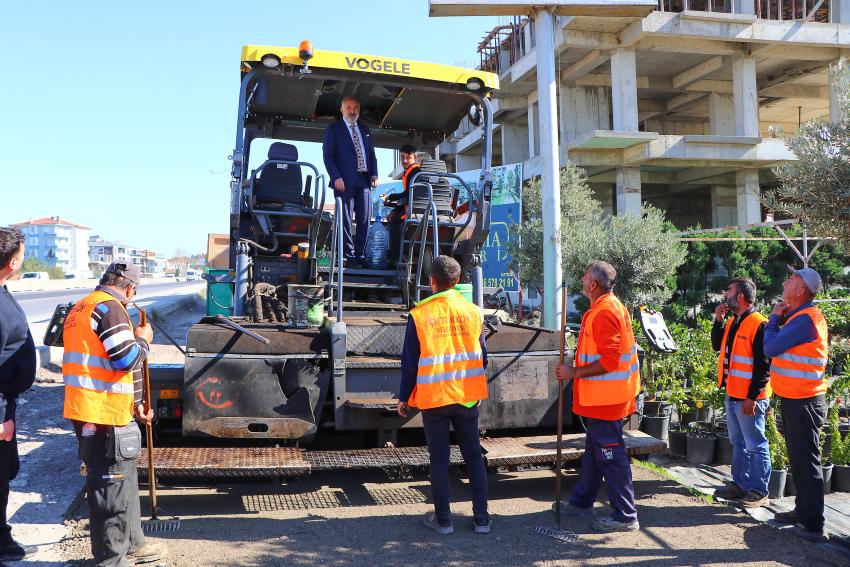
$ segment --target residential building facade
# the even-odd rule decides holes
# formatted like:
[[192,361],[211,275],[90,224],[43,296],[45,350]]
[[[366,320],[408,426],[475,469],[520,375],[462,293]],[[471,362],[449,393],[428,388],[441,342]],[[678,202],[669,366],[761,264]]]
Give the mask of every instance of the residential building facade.
[[50,267],[60,268],[68,275],[89,276],[88,240],[90,228],[55,216],[28,220],[14,225],[22,231],[25,236],[26,258],[34,258],[43,262]]

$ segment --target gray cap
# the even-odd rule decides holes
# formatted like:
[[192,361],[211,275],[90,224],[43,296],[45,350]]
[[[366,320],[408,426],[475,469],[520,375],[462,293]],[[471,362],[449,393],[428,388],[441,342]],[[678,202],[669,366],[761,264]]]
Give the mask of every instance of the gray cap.
[[822,281],[818,272],[811,268],[796,269],[789,265],[788,268],[789,272],[800,277],[804,282],[806,286],[813,295],[817,294],[822,288]]
[[130,281],[135,285],[138,285],[141,279],[141,274],[138,266],[127,262],[111,262],[104,272],[108,273],[113,273],[124,277]]

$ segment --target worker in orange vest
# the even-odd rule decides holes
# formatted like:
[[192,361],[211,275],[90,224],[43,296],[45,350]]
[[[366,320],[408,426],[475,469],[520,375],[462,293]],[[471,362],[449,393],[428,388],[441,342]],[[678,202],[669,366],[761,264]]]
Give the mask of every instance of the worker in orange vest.
[[593,529],[603,532],[639,530],[639,525],[634,500],[631,466],[622,433],[623,419],[635,411],[635,399],[640,389],[639,365],[629,312],[613,293],[616,276],[616,269],[607,262],[595,260],[590,262],[582,279],[582,292],[590,301],[590,309],[584,314],[573,363],[557,367],[558,380],[573,383],[573,413],[584,418],[586,438],[580,478],[572,493],[568,503],[560,507],[563,515],[592,517],[594,503],[603,479],[607,482],[608,495],[613,512],[610,517],[595,517],[590,524]]
[[409,198],[409,187],[413,177],[420,167],[417,158],[417,148],[411,144],[405,144],[399,148],[400,165],[404,170],[402,177],[402,192],[388,195],[385,200],[385,205],[394,207],[387,216],[389,237],[388,252],[388,267],[394,268],[400,256],[401,251],[402,225],[406,217]]
[[447,256],[439,256],[433,260],[430,278],[433,295],[420,302],[410,311],[402,354],[398,412],[403,417],[407,417],[409,407],[420,408],[430,456],[430,478],[435,511],[425,514],[423,524],[441,535],[453,534],[449,497],[450,426],[453,429],[468,472],[473,496],[473,532],[482,534],[491,533],[491,521],[487,508],[487,484],[486,471],[480,446],[478,422],[480,401],[489,397],[486,376],[487,355],[483,332],[483,314],[477,306],[469,302],[454,288],[459,280],[461,269],[457,261]]
[[826,320],[812,300],[823,285],[819,274],[812,268],[796,269],[789,266],[790,276],[783,284],[782,301],[776,304],[765,329],[764,354],[772,358],[770,370],[771,387],[781,402],[781,409],[790,466],[796,490],[795,507],[793,511],[775,514],[776,521],[794,524],[793,528],[800,536],[812,541],[823,541],[828,539],[824,526],[824,500],[820,453],[820,431],[826,419],[827,407],[825,396],[827,388],[826,367],[828,359],[828,332]]
[[[765,426],[765,420],[771,391],[769,383],[769,360],[763,352],[764,329],[767,318],[755,309],[756,285],[750,278],[736,278],[731,280],[724,293],[724,301],[716,307],[711,337],[714,350],[719,353],[718,364],[718,387],[726,389],[726,413],[729,438],[733,451],[731,472],[733,480],[715,492],[715,496],[729,500],[738,500],[743,507],[752,508],[768,505],[768,483],[771,471],[769,448]],[[731,311],[733,318],[725,319]]]
[[109,265],[95,290],[76,304],[66,318],[63,331],[64,351],[62,368],[65,388],[64,417],[72,421],[78,441],[78,454],[85,466],[87,499],[90,507],[90,538],[95,565],[106,567],[133,565],[161,560],[168,553],[164,542],[145,541],[141,526],[136,460],[141,448],[141,433],[135,419],[149,424],[154,413],[143,405],[140,372],[154,334],[149,325],[140,325],[134,328],[126,307],[135,294],[141,278],[139,267],[128,263],[114,262]]

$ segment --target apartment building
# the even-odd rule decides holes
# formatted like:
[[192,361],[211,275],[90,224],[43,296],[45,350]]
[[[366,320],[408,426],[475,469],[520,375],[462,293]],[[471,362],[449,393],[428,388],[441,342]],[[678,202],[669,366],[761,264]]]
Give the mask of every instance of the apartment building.
[[14,225],[22,231],[25,236],[26,258],[36,258],[51,267],[58,267],[68,274],[87,276],[89,271],[88,260],[88,235],[90,228],[56,216],[28,220]]

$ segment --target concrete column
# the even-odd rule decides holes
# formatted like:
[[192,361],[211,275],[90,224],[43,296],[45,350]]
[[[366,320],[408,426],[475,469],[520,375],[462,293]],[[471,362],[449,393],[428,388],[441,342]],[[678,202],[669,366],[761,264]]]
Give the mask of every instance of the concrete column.
[[715,93],[709,93],[709,126],[711,135],[726,136],[735,136],[735,114],[733,98],[732,96]]
[[617,169],[616,182],[616,201],[617,215],[631,214],[640,215],[641,205],[641,180],[639,167],[622,167]]
[[536,50],[540,153],[542,160],[541,182],[544,252],[544,277],[543,320],[545,328],[556,329],[560,328],[560,318],[563,307],[560,292],[563,278],[560,233],[561,211],[560,196],[558,122],[554,33],[554,19],[551,9],[541,9],[534,14]]
[[737,222],[740,224],[754,224],[762,221],[761,216],[759,174],[757,169],[743,169],[736,172]]
[[751,15],[755,14],[755,0],[734,0],[733,4],[734,8],[734,13],[738,14]]
[[481,169],[481,162],[482,156],[473,154],[456,154],[456,171],[465,171]]
[[524,124],[501,123],[500,127],[501,133],[502,164],[521,163],[529,158],[528,147],[528,126]]
[[612,52],[611,67],[613,130],[620,131],[638,131],[638,111],[636,77],[636,61],[634,49],[617,49]]
[[601,87],[596,88],[588,87],[567,87],[561,86],[559,99],[561,124],[562,143],[568,144],[583,134],[595,130],[609,130],[611,101],[607,88]]
[[712,227],[718,227],[734,225],[738,224],[737,219],[737,188],[734,186],[718,186],[712,186],[711,193]]
[[539,107],[536,100],[528,105],[527,123],[528,141],[528,153],[529,157],[537,156],[540,152],[541,142],[540,138]]
[[[840,108],[838,96],[839,92],[839,87],[838,80],[830,71],[829,84],[829,116],[831,122],[840,122],[842,118],[842,109]],[[839,65],[840,60],[833,63],[835,65]]]
[[831,23],[841,23],[845,24],[850,23],[850,0],[830,0],[831,16]]
[[733,61],[733,98],[735,118],[735,135],[740,136],[760,137],[759,122],[758,93],[756,79],[756,63],[754,57],[743,57]]

